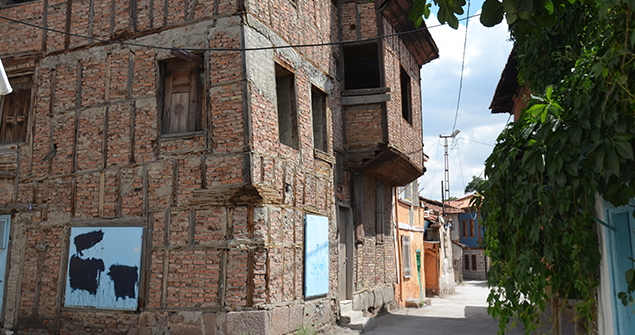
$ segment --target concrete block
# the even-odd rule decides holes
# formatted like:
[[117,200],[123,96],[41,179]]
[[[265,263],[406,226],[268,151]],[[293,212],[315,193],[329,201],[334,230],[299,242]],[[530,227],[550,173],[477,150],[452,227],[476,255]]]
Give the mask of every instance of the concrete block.
[[230,312],[226,314],[226,335],[237,335],[241,334],[260,335],[271,335],[272,333],[268,320],[268,312],[263,310],[256,311]]
[[409,308],[419,308],[421,305],[421,301],[418,299],[407,299],[405,303],[405,306]]
[[205,335],[216,335],[216,326],[217,328],[216,319],[216,313],[203,313],[202,316],[205,331]]
[[362,298],[361,294],[355,294],[354,293],[352,302],[353,301],[352,305],[353,310],[361,310],[363,309],[362,302]]
[[201,327],[193,325],[183,324],[175,324],[169,327],[170,333],[172,335],[203,335],[203,333]]
[[304,311],[304,307],[301,305],[296,305],[298,306],[293,306],[289,307],[289,331],[291,332],[296,330],[302,326],[303,322]]
[[276,335],[282,335],[290,332],[289,321],[289,308],[285,306],[286,307],[282,307],[276,308],[271,312],[271,316],[273,329],[273,333]]

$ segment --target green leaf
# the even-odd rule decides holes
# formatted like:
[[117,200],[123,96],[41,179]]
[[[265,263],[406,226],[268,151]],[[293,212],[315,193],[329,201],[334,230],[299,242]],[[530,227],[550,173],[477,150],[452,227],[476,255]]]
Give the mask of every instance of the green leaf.
[[553,85],[549,85],[546,89],[546,95],[547,101],[551,101],[552,100],[552,96],[553,90],[554,89]]
[[[426,11],[426,7],[431,4],[427,4],[427,0],[415,0],[412,5],[412,8],[408,16],[409,20],[413,21],[416,27],[418,28],[421,24],[423,21],[422,17],[424,16]],[[428,18],[429,14],[429,8],[427,8],[428,10],[428,16],[425,17]]]
[[630,143],[626,141],[619,141],[619,140],[615,142],[615,149],[618,154],[623,158],[628,160],[632,160],[633,158],[633,149]]
[[492,27],[502,22],[503,18],[503,4],[496,0],[486,0],[483,4],[482,8],[482,12],[480,18],[482,24],[487,27]]
[[552,1],[550,0],[546,0],[545,3],[545,8],[548,12],[550,16],[551,15],[554,13],[554,5]]

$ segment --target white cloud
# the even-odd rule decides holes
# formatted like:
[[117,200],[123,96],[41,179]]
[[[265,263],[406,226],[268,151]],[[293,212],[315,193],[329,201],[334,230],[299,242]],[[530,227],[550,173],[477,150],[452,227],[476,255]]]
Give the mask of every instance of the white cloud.
[[[491,152],[496,139],[508,119],[509,115],[494,115],[490,113],[489,106],[497,84],[511,48],[511,44],[508,40],[507,26],[502,24],[492,28],[483,27],[477,17],[469,21],[463,83],[460,106],[456,125],[461,131],[454,143],[449,146],[449,164],[451,195],[459,197],[463,195],[464,186],[471,180],[473,175],[479,176],[484,169],[484,162]],[[438,21],[434,15],[426,22],[439,49],[440,58],[422,67],[421,76],[424,128],[424,150],[430,158],[426,165],[427,171],[420,181],[423,196],[435,199],[441,199],[441,182],[444,178],[444,156],[443,139],[438,138],[440,134],[447,135],[452,132],[456,113],[465,35],[465,22],[461,21],[459,29],[455,30],[446,25],[434,28]]]

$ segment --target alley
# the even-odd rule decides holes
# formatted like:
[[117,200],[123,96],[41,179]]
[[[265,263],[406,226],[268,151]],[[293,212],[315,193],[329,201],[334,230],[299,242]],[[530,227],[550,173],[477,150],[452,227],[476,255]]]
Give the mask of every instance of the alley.
[[[437,335],[452,334],[460,334],[487,335],[496,334],[499,324],[487,314],[487,302],[488,290],[486,281],[468,281],[456,286],[456,293],[442,298],[436,297],[432,298],[432,305],[417,309],[410,308],[394,311],[376,318],[376,328],[363,333],[370,335],[395,334],[433,334]],[[506,334],[523,334],[522,328],[517,328]]]

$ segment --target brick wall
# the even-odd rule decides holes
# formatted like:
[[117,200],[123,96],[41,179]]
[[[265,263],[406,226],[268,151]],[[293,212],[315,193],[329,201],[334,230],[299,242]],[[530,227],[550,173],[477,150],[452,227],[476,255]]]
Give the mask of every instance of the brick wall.
[[[161,62],[172,57],[167,49],[103,43],[2,21],[0,25],[0,51],[9,76],[32,73],[34,85],[27,143],[3,146],[0,156],[16,163],[0,179],[0,212],[13,214],[3,326],[23,332],[72,334],[89,333],[236,333],[257,328],[265,333],[288,334],[304,322],[318,329],[335,322],[338,295],[337,205],[351,207],[351,171],[345,168],[342,184],[335,184],[336,153],[344,151],[345,131],[342,120],[350,116],[365,124],[364,118],[342,113],[338,70],[342,60],[338,46],[235,52],[208,51],[200,54],[204,59],[205,110],[202,117],[203,130],[182,136],[162,136]],[[183,2],[150,0],[126,1],[75,1],[47,0],[1,7],[1,15],[54,29],[92,37],[168,47],[197,48],[249,48],[330,42],[378,36],[374,3],[341,2],[341,15],[331,1],[248,0]],[[75,227],[123,227],[144,227],[140,260],[138,308],[135,313],[64,307],[71,230]],[[395,256],[388,184],[385,193],[384,244],[376,240],[375,176],[366,175],[364,242],[354,246],[354,295],[358,297],[381,293],[383,304],[394,300]],[[329,218],[329,294],[316,300],[304,301],[304,217],[308,212]],[[274,67],[277,62],[295,75],[299,146],[296,150],[279,142]],[[328,94],[327,125],[328,148],[325,152],[313,148],[311,96],[312,85]],[[396,41],[400,51],[386,52],[387,80],[394,87],[391,77],[406,49]],[[396,134],[395,143],[406,151],[421,141],[420,135],[403,141]],[[413,101],[419,100],[418,76],[413,74]],[[376,306],[380,299],[372,304],[355,304],[360,310]],[[240,328],[244,316],[256,322]],[[397,126],[395,131],[404,136],[413,135]]]

